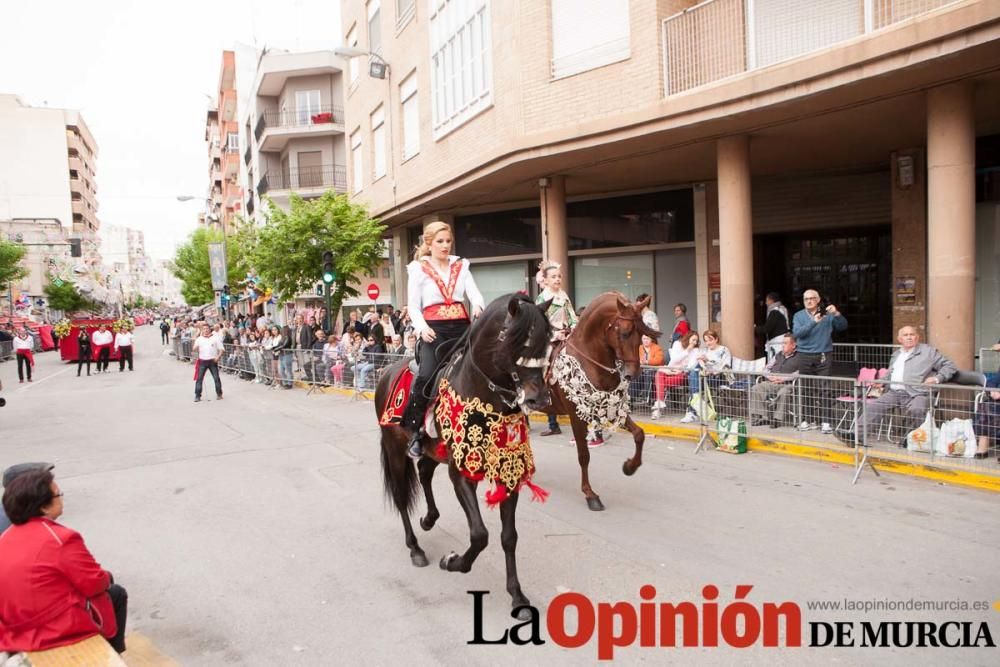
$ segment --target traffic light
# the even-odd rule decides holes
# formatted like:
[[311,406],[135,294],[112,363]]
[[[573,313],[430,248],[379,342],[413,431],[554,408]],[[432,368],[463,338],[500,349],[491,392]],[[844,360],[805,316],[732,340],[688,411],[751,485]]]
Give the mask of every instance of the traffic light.
[[323,284],[318,284],[315,286],[315,290],[316,296],[322,296],[324,288]]
[[333,283],[335,279],[335,273],[333,263],[333,253],[330,251],[324,251],[322,256],[323,260],[322,275],[322,279],[325,284],[329,285]]

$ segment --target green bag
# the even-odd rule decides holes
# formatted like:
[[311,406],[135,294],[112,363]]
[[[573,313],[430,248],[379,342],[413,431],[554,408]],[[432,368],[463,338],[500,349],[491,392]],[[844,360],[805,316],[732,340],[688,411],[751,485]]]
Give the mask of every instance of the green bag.
[[747,428],[745,420],[738,418],[722,417],[717,420],[718,446],[721,451],[736,454],[741,454],[747,452]]
[[689,402],[690,409],[699,417],[702,422],[711,422],[716,419],[717,414],[711,392],[707,384],[704,388],[705,399],[703,403],[699,392],[695,392],[692,396]]

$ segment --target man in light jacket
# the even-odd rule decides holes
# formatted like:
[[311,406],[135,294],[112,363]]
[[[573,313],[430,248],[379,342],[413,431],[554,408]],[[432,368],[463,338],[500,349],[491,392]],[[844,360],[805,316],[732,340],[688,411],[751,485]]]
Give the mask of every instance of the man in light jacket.
[[899,330],[897,339],[901,346],[891,357],[888,391],[865,407],[864,430],[869,436],[873,427],[877,426],[888,411],[894,408],[904,408],[904,426],[907,432],[922,421],[930,405],[930,390],[926,385],[946,383],[958,372],[953,362],[942,355],[936,348],[920,342],[920,337],[915,327],[905,326]]

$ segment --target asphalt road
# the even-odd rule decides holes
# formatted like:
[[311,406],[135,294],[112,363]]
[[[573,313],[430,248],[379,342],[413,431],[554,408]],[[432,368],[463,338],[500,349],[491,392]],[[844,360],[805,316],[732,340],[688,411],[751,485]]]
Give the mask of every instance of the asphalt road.
[[[484,510],[492,541],[470,574],[446,573],[436,566],[440,556],[467,546],[467,526],[443,469],[434,482],[443,516],[435,530],[418,536],[433,564],[424,570],[411,567],[398,518],[387,511],[383,498],[373,405],[340,396],[273,390],[224,376],[225,400],[193,403],[192,367],[163,354],[158,331],[148,327],[137,335],[136,371],[79,378],[52,353],[39,355],[34,384],[18,385],[14,363],[0,364],[8,406],[0,410],[0,467],[26,460],[52,460],[65,494],[64,523],[82,532],[92,552],[130,592],[129,626],[182,665],[421,665],[590,664],[597,661],[596,638],[575,649],[557,647],[543,626],[541,646],[467,645],[473,638],[472,590],[485,590],[484,637],[495,638],[511,625],[497,513]],[[608,511],[591,513],[580,495],[575,453],[567,439],[533,438],[539,483],[552,493],[547,504],[521,502],[518,513],[520,574],[524,591],[544,616],[549,602],[563,591],[578,591],[595,602],[640,602],[639,587],[653,585],[657,602],[704,602],[703,585],[718,586],[720,617],[740,584],[754,586],[747,599],[753,606],[792,601],[801,607],[804,646],[809,643],[809,622],[840,621],[988,621],[994,642],[1000,642],[1000,611],[818,612],[806,608],[814,600],[935,600],[995,603],[1000,597],[998,496],[909,478],[866,473],[855,487],[848,468],[761,454],[694,453],[692,443],[649,439],[644,465],[632,479],[620,473],[631,442],[617,434],[607,446],[592,451],[591,478]],[[613,653],[622,664],[998,664],[997,649],[899,648],[641,648],[637,645]]]

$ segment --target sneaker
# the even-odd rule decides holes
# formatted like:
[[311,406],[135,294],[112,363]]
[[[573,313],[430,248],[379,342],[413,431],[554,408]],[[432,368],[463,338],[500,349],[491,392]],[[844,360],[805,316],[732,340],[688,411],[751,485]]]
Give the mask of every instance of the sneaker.
[[804,420],[796,427],[801,431],[805,431],[814,430],[818,428],[816,423],[812,423]]
[[218,394],[217,396],[217,400],[223,400],[223,396],[222,394]]
[[825,422],[821,424],[821,430],[822,434],[828,435],[833,434],[834,431],[830,423]]
[[588,442],[588,448],[594,448],[599,447],[605,444],[605,441],[601,438],[599,438]]
[[679,421],[682,423],[692,423],[697,421],[697,416],[694,414],[689,412]]
[[194,400],[195,403],[200,402],[201,402],[202,399],[199,397],[195,397]]
[[660,419],[662,415],[661,410],[660,408],[654,408],[651,413],[651,419],[655,420],[659,420]]

